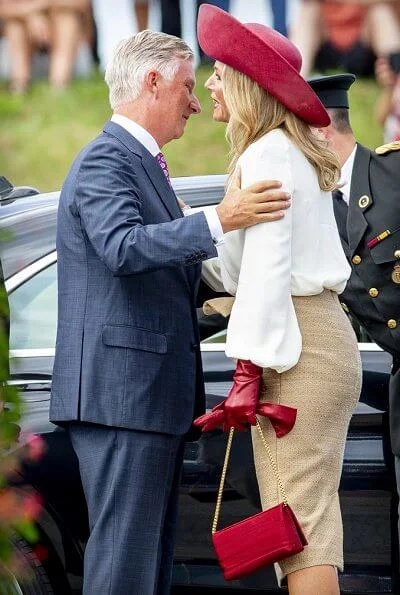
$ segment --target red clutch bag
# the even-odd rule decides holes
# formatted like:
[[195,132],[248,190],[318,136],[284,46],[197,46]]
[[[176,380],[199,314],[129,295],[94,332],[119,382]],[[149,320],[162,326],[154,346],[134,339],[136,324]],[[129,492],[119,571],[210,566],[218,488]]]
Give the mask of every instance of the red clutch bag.
[[233,437],[234,427],[230,431],[212,530],[212,540],[225,580],[237,579],[261,568],[272,564],[302,551],[307,544],[307,542],[299,522],[288,504],[286,494],[270,450],[262,432],[261,427],[257,419],[257,426],[266,449],[284,501],[269,509],[221,530],[216,530],[221,506],[223,490]]

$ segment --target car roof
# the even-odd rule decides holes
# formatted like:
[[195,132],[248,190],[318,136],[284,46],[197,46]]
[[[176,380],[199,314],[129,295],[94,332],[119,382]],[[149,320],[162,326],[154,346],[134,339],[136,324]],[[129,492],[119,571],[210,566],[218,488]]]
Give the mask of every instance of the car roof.
[[56,223],[56,217],[59,195],[59,191],[20,198],[1,200],[0,205],[0,254],[5,280],[39,258],[55,249]]
[[30,211],[50,205],[57,205],[60,193],[58,190],[54,192],[44,193],[39,193],[34,195],[15,198],[4,198],[0,200],[0,221],[5,218],[12,216],[18,213],[26,213]]
[[[7,279],[31,263],[56,249],[56,217],[60,191],[15,198],[0,200],[0,255],[5,279]],[[177,196],[193,207],[198,207],[217,203],[223,196],[226,176],[219,175],[183,177],[172,179],[172,183]]]

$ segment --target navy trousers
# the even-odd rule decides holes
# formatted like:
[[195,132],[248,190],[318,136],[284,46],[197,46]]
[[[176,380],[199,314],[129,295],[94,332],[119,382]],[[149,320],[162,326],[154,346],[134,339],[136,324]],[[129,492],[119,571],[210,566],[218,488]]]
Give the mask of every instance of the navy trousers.
[[86,547],[84,561],[84,595],[120,595],[124,593],[131,595],[168,595],[170,591],[179,486],[183,457],[183,437],[79,423],[71,423],[68,428],[72,444],[79,460],[80,472],[89,514],[90,536]]

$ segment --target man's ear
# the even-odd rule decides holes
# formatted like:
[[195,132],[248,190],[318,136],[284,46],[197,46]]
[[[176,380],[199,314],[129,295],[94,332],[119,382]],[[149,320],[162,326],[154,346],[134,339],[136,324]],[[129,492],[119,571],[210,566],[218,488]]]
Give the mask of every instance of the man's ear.
[[152,93],[157,94],[158,92],[159,85],[161,76],[159,72],[155,71],[150,71],[145,75],[144,85],[147,90]]

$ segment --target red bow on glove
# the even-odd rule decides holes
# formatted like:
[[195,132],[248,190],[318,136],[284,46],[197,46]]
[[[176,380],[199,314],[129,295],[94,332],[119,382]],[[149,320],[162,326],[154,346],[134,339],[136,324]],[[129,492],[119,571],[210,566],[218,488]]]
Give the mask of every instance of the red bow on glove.
[[265,416],[270,419],[278,437],[284,436],[291,430],[295,422],[297,410],[290,407],[268,403],[258,403],[259,387],[263,369],[249,361],[243,360],[238,360],[233,379],[233,385],[226,399],[212,409],[210,413],[201,416],[194,421],[194,425],[200,427],[204,433],[222,426],[223,431],[228,431],[231,427],[243,431],[247,429],[249,422],[252,426],[256,424],[256,414]]

